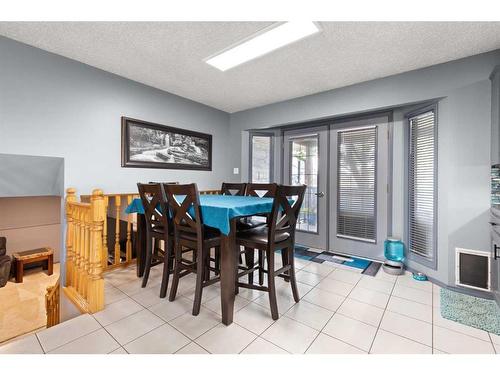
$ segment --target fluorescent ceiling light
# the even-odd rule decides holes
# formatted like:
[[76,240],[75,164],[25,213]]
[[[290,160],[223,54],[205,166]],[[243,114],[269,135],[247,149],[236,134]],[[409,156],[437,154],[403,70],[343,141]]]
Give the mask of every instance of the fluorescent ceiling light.
[[261,56],[311,35],[317,33],[321,30],[315,22],[286,22],[272,26],[242,42],[206,60],[207,63],[222,71],[227,70]]

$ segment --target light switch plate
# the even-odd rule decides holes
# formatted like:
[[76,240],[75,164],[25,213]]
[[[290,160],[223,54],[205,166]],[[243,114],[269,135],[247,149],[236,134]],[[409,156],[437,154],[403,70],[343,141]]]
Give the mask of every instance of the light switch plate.
[[237,168],[233,168],[233,173],[234,175],[238,175],[239,173],[239,168],[235,167]]

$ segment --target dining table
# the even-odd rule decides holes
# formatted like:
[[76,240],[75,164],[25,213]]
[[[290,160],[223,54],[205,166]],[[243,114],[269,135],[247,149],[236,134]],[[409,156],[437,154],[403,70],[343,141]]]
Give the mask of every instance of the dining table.
[[[233,321],[235,293],[235,281],[238,270],[239,250],[236,245],[236,222],[241,218],[250,216],[267,214],[271,212],[273,205],[273,198],[263,197],[222,195],[213,194],[209,195],[200,195],[200,205],[203,224],[219,230],[221,234],[220,286],[221,292],[222,323],[229,326]],[[137,276],[142,277],[144,270],[144,263],[146,251],[146,224],[142,202],[140,198],[135,198],[126,209],[126,213],[137,213],[137,238],[136,242],[137,256]],[[175,198],[182,202],[182,197]]]

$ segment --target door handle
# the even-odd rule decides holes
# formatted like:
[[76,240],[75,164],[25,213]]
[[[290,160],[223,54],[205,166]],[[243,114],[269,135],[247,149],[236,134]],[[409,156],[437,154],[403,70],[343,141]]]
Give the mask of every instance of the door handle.
[[497,244],[494,244],[494,258],[495,260],[500,258],[498,254],[499,245],[498,247]]
[[325,193],[323,192],[319,192],[314,194],[316,195],[316,196],[321,198],[322,197],[326,196],[325,195]]

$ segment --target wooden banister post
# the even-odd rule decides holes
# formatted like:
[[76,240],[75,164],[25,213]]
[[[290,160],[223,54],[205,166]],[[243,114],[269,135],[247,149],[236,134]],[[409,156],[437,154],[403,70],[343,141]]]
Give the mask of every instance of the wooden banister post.
[[73,275],[72,286],[80,293],[80,282],[79,284],[81,273],[81,238],[81,211],[76,206],[73,215],[74,237],[73,246],[74,256]]
[[102,266],[104,271],[107,268],[108,264],[109,251],[108,246],[108,241],[107,232],[108,228],[107,217],[109,201],[109,197],[106,195],[105,197],[104,195],[105,213],[104,223],[103,230],[103,247]]
[[66,281],[65,279],[66,286],[70,286],[73,279],[74,265],[74,252],[73,248],[74,230],[73,224],[72,211],[70,203],[76,201],[76,190],[73,188],[68,188],[66,191],[65,205],[66,223]]
[[103,309],[104,307],[104,280],[102,276],[102,247],[103,243],[102,238],[105,215],[105,205],[103,192],[99,189],[95,189],[92,193],[91,202],[91,223],[90,258],[91,262],[87,293],[89,306],[90,311],[94,313]]
[[116,194],[115,199],[116,216],[115,229],[115,236],[114,257],[114,263],[115,265],[120,264],[121,260],[121,258],[120,251],[121,253],[120,244],[120,220],[121,200],[121,196]]
[[[131,239],[132,225],[132,214],[128,214],[127,217],[127,230],[126,251],[126,262],[130,262],[132,258],[132,243]],[[129,194],[128,196],[127,194],[127,206],[131,204],[133,196]]]
[[81,293],[84,298],[87,298],[88,294],[88,282],[91,266],[92,259],[91,256],[91,237],[90,233],[91,225],[91,213],[87,209],[83,214],[84,217],[82,225],[82,231],[83,235],[82,242],[82,257],[83,259],[81,281],[82,289]]

